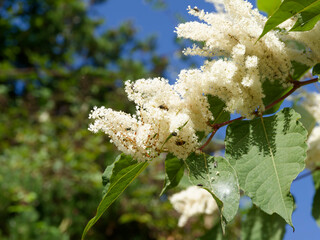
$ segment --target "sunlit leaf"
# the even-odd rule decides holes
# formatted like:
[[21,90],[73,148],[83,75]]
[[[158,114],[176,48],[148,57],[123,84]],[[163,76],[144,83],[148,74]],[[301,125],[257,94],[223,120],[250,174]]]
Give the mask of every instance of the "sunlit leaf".
[[304,169],[305,163],[307,144],[306,145],[307,132],[303,126],[298,120],[301,117],[293,109],[285,108],[273,116],[264,118],[258,118],[248,121],[238,121],[228,126],[226,137],[226,157],[237,172],[241,189],[252,199],[253,203],[269,214],[276,213],[285,219],[286,222],[292,226],[291,216],[293,211],[294,202],[290,192],[290,186],[292,182],[300,172]]
[[230,222],[234,217],[238,211],[240,195],[239,190],[238,180],[235,172],[233,168],[225,158],[219,157],[214,157],[204,154],[192,154],[186,161],[189,172],[190,181],[194,184],[202,187],[210,192],[213,196],[217,202],[222,214],[222,218],[223,222]]
[[257,8],[261,11],[266,12],[269,16],[273,14],[277,9],[280,5],[281,4],[281,0],[257,0]]
[[[315,8],[317,9],[319,8],[320,0],[284,0],[280,6],[272,15],[267,21],[265,25],[262,33],[259,37],[259,39],[261,38],[267,33],[272,30],[280,24],[286,20],[294,16],[299,13],[303,14],[305,12],[312,11],[311,9]],[[301,20],[300,25],[300,26],[307,25],[309,29],[310,27],[314,22],[309,23],[304,21],[305,20]],[[308,17],[305,17],[306,21],[308,21]]]
[[320,2],[316,2],[318,3],[312,5],[312,7],[310,7],[303,11],[298,17],[298,19],[295,24],[290,30],[291,31],[308,31],[312,29],[319,20],[320,18]]

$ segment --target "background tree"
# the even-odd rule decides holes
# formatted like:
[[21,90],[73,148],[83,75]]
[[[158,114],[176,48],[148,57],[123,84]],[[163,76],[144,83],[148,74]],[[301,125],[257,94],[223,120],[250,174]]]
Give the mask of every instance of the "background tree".
[[[167,65],[167,59],[155,53],[155,39],[151,37],[142,41],[137,39],[135,27],[129,22],[122,24],[119,28],[102,31],[98,29],[104,21],[90,12],[92,6],[98,5],[105,1],[91,1],[87,3],[79,1],[45,0],[1,1],[0,20],[0,112],[0,199],[0,239],[9,239],[48,239],[79,239],[89,217],[93,215],[102,193],[101,173],[118,152],[107,141],[104,135],[93,135],[87,131],[88,123],[88,113],[94,105],[106,105],[131,112],[133,107],[125,98],[121,87],[124,79],[137,79],[147,76],[152,77],[162,75]],[[154,195],[158,197],[159,181],[140,178],[141,182],[148,181],[148,187],[141,188],[139,183],[131,187],[126,194],[138,197],[135,201],[129,201],[125,198],[115,204],[112,209],[91,234],[94,239],[103,239],[107,236],[120,240],[133,235],[140,239],[154,238],[162,234],[167,235],[175,229],[176,221],[172,218],[163,217],[168,214],[161,210],[170,208],[168,202],[158,209],[149,204],[150,198]]]

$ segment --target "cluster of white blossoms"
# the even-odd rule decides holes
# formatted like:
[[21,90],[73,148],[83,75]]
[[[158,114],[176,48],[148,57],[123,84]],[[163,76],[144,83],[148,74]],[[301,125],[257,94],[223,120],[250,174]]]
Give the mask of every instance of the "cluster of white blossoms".
[[[271,31],[258,41],[258,38],[262,32],[267,19],[259,13],[257,9],[252,9],[252,5],[248,2],[243,0],[223,0],[225,1],[209,0],[219,6],[223,1],[225,11],[220,7],[215,8],[221,11],[217,13],[207,13],[197,8],[193,8],[189,7],[189,13],[199,18],[203,22],[188,22],[179,25],[176,30],[178,37],[185,38],[204,43],[202,48],[195,45],[191,48],[185,49],[184,53],[188,55],[199,55],[214,59],[206,61],[200,69],[184,70],[180,73],[178,81],[181,85],[178,87],[188,89],[192,86],[197,85],[198,94],[210,94],[218,97],[225,101],[228,111],[233,112],[237,112],[246,117],[251,117],[255,109],[264,110],[263,99],[264,95],[262,87],[262,83],[267,80],[274,81],[278,81],[285,86],[289,85],[289,75],[292,68],[291,60],[294,60],[311,66],[316,63],[316,59],[309,57],[312,55],[306,53],[305,49],[299,49],[293,44],[285,44],[283,37],[281,32]],[[310,31],[308,34],[313,36],[312,40],[306,39],[305,34],[287,34],[286,39],[302,42],[310,52],[317,51],[320,45],[316,37],[320,28],[316,26],[316,30]],[[292,24],[293,22],[287,21]]]
[[307,143],[308,143],[307,160],[306,158],[307,167],[311,169],[315,167],[316,166],[320,166],[320,94],[318,93],[308,93],[305,97],[304,102],[303,100],[303,105],[313,116],[316,120],[317,124],[313,129],[308,138]]
[[169,199],[175,210],[181,214],[179,219],[178,226],[183,227],[187,222],[189,218],[196,215],[203,214],[211,215],[218,212],[218,207],[216,203],[211,194],[207,191],[199,187],[195,186],[191,186],[185,190],[175,194],[170,197]]
[[[200,69],[182,70],[175,84],[171,86],[167,80],[161,78],[149,79],[141,79],[134,82],[126,81],[125,89],[129,99],[137,105],[136,114],[132,115],[110,109],[95,107],[89,118],[95,120],[88,129],[94,132],[102,131],[108,135],[121,152],[131,155],[140,161],[156,158],[162,152],[170,152],[180,158],[185,159],[200,146],[196,135],[196,131],[203,131],[207,134],[212,130],[208,123],[214,119],[209,109],[207,95],[217,96],[225,102],[227,111],[232,113],[236,112],[245,117],[252,118],[254,110],[264,111],[262,83],[267,79],[271,81],[278,81],[285,86],[290,85],[288,78],[292,67],[291,63],[292,59],[311,65],[315,63],[310,60],[314,50],[319,52],[320,44],[314,35],[319,33],[319,23],[314,30],[304,34],[292,33],[286,35],[286,41],[298,40],[303,42],[308,50],[307,52],[285,44],[282,40],[280,32],[272,31],[257,41],[267,19],[259,13],[257,9],[253,10],[251,4],[243,0],[207,0],[214,3],[218,12],[214,13],[207,13],[197,8],[189,8],[189,13],[199,18],[203,22],[188,22],[179,25],[176,30],[178,36],[205,43],[203,47],[194,46],[185,50],[184,54],[205,56],[209,58]],[[313,35],[312,40],[307,38],[303,34]]]
[[[101,131],[110,136],[111,140],[123,153],[131,155],[136,159],[143,161],[153,159],[157,157],[163,152],[171,152],[176,156],[183,159],[187,158],[190,153],[195,151],[198,146],[197,137],[195,133],[195,127],[189,109],[185,107],[185,102],[165,79],[159,78],[154,79],[143,79],[133,82],[127,80],[125,90],[130,100],[134,101],[137,106],[136,115],[132,116],[126,113],[104,108],[94,108],[89,117],[91,119],[95,119],[94,123],[89,126],[89,130],[95,132]],[[206,119],[211,119],[209,114]],[[207,127],[207,123],[202,124]]]

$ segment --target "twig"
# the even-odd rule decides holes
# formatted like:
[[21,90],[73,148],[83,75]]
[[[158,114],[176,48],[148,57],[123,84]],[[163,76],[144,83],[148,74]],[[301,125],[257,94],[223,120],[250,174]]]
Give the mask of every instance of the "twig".
[[201,151],[209,144],[216,132],[217,132],[218,128],[214,128],[214,129],[211,134],[210,136],[207,140],[199,149]]
[[[312,79],[304,81],[294,81],[292,80],[291,82],[293,85],[292,89],[285,94],[281,97],[270,104],[266,106],[264,112],[271,108],[275,105],[282,101],[294,92],[299,88],[301,87],[309,84],[318,82],[318,77]],[[201,150],[206,146],[208,145],[211,140],[218,129],[235,121],[244,119],[246,117],[238,117],[238,118],[227,121],[222,123],[216,124],[209,124],[213,129],[213,130],[210,136],[204,145],[203,145],[198,149]],[[257,110],[254,113],[254,115],[259,116],[263,114]]]
[[294,92],[299,88],[305,85],[306,85],[317,82],[318,80],[318,78],[313,78],[313,79],[305,81],[293,81],[293,88],[288,92],[278,99],[272,103],[265,107],[265,111],[269,109],[275,105],[282,101]]

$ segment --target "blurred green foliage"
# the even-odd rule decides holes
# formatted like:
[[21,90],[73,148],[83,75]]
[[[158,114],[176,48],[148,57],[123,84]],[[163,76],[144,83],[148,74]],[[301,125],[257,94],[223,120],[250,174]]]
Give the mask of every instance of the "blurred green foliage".
[[[89,122],[88,115],[93,106],[104,106],[132,113],[135,109],[133,104],[127,101],[123,88],[123,82],[128,79],[134,79],[162,76],[168,64],[167,59],[156,54],[156,39],[152,36],[143,40],[137,38],[134,26],[129,21],[114,29],[101,30],[103,21],[91,12],[92,6],[103,4],[105,0],[86,1],[70,0],[5,0],[0,2],[0,179],[0,240],[57,240],[80,239],[83,230],[89,219],[94,216],[98,204],[102,196],[101,176],[105,168],[112,163],[119,153],[103,134],[93,134],[87,130]],[[125,192],[88,234],[88,239],[192,239],[196,236],[201,236],[205,229],[203,219],[199,222],[193,221],[183,229],[177,228],[178,215],[172,208],[165,193],[160,199],[159,195],[164,181],[164,163],[154,162]]]
[[[161,76],[166,68],[167,59],[156,54],[155,38],[151,37],[142,41],[136,38],[136,29],[128,21],[116,29],[98,30],[103,21],[94,17],[90,17],[90,9],[92,5],[100,4],[105,1],[49,0],[5,0],[0,2],[0,141],[0,239],[7,240],[66,239],[79,239],[87,222],[94,214],[102,193],[101,175],[105,167],[113,161],[118,153],[103,134],[94,135],[86,129],[89,123],[88,116],[91,107],[103,105],[129,112],[134,110],[133,105],[127,101],[122,87],[124,80]],[[113,205],[105,216],[88,235],[88,239],[164,239],[173,234],[178,239],[182,239],[182,231],[176,228],[177,216],[165,198],[158,198],[163,182],[156,176],[163,167],[159,162],[152,167],[127,190],[122,198]],[[150,180],[150,170],[155,178]]]

